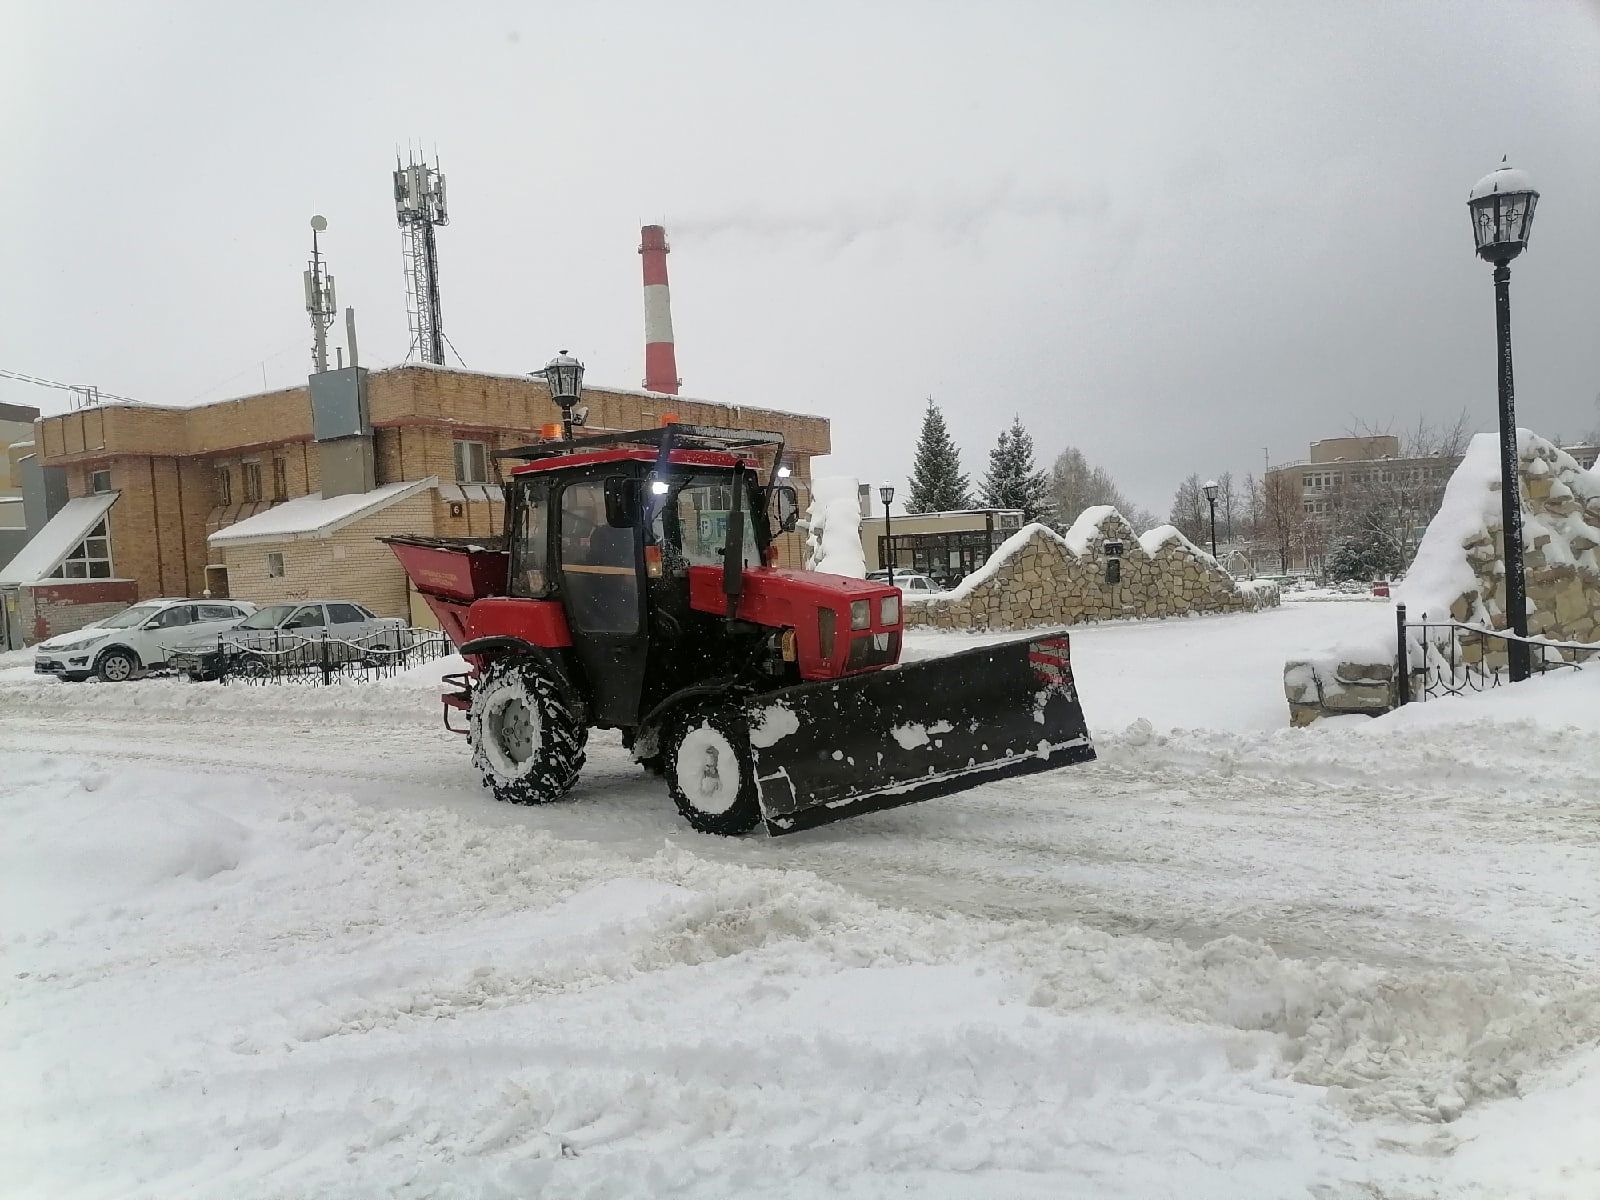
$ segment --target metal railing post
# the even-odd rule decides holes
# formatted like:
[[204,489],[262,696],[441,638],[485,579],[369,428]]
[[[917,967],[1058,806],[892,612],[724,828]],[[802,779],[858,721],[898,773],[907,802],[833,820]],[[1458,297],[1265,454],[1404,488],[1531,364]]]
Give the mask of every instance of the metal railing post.
[[1410,702],[1410,689],[1408,655],[1407,609],[1404,603],[1396,605],[1397,643],[1396,666],[1397,706],[1403,706]]
[[321,633],[320,642],[319,658],[323,685],[331,684],[331,667],[329,655],[329,642],[326,630]]

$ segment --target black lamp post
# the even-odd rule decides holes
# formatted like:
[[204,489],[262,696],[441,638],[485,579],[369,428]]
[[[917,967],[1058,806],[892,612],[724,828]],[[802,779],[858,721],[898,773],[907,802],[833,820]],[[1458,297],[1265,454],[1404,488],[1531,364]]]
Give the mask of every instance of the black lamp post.
[[1211,553],[1213,558],[1217,558],[1216,525],[1216,500],[1220,485],[1214,480],[1209,480],[1203,486],[1210,510],[1210,535]]
[[[1479,181],[1469,195],[1469,212],[1478,256],[1492,264],[1498,337],[1498,383],[1502,519],[1505,577],[1505,602],[1511,630],[1518,639],[1527,638],[1527,628],[1521,511],[1518,483],[1519,441],[1515,417],[1509,305],[1509,264],[1527,245],[1538,194],[1526,173],[1508,166],[1503,158],[1501,166]],[[1530,651],[1526,640],[1510,641],[1508,655],[1511,681],[1525,680],[1530,672]]]
[[584,365],[563,350],[547,364],[542,373],[547,383],[552,401],[560,407],[562,414],[563,438],[570,441],[572,437],[573,409],[581,397]]
[[896,491],[892,485],[885,483],[879,487],[879,495],[884,508],[885,535],[888,577],[889,586],[894,586],[894,550],[892,538],[892,525],[890,507]]

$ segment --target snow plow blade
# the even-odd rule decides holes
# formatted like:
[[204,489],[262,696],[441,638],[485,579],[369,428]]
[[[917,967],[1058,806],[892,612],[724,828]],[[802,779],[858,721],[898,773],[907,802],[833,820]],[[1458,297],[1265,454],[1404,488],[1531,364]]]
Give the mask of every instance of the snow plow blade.
[[747,710],[758,795],[765,825],[772,836],[793,833],[854,816],[946,795],[1007,777],[1048,771],[1095,758],[1071,672],[1068,636],[1056,634],[985,647],[878,672],[799,686],[748,701]]

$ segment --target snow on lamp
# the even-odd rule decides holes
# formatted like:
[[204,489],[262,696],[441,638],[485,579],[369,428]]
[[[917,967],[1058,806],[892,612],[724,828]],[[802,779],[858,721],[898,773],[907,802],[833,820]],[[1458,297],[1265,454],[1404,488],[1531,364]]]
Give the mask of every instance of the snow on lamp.
[[1490,263],[1502,265],[1514,259],[1528,244],[1534,212],[1539,196],[1526,172],[1510,167],[1504,159],[1499,168],[1482,178],[1471,190],[1468,203],[1477,254]]

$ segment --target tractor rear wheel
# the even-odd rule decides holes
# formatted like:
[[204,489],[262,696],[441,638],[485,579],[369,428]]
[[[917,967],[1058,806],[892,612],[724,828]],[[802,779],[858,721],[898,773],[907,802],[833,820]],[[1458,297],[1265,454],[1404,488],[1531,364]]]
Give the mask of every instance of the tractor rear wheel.
[[574,784],[584,763],[588,729],[563,696],[561,688],[532,662],[506,658],[490,667],[472,692],[469,729],[474,765],[481,771],[483,781],[500,801],[519,804],[543,804],[563,798]]
[[747,727],[740,711],[726,707],[695,709],[673,721],[663,739],[665,754],[665,775],[671,795],[681,815],[698,831],[732,837],[752,830],[760,819]]

